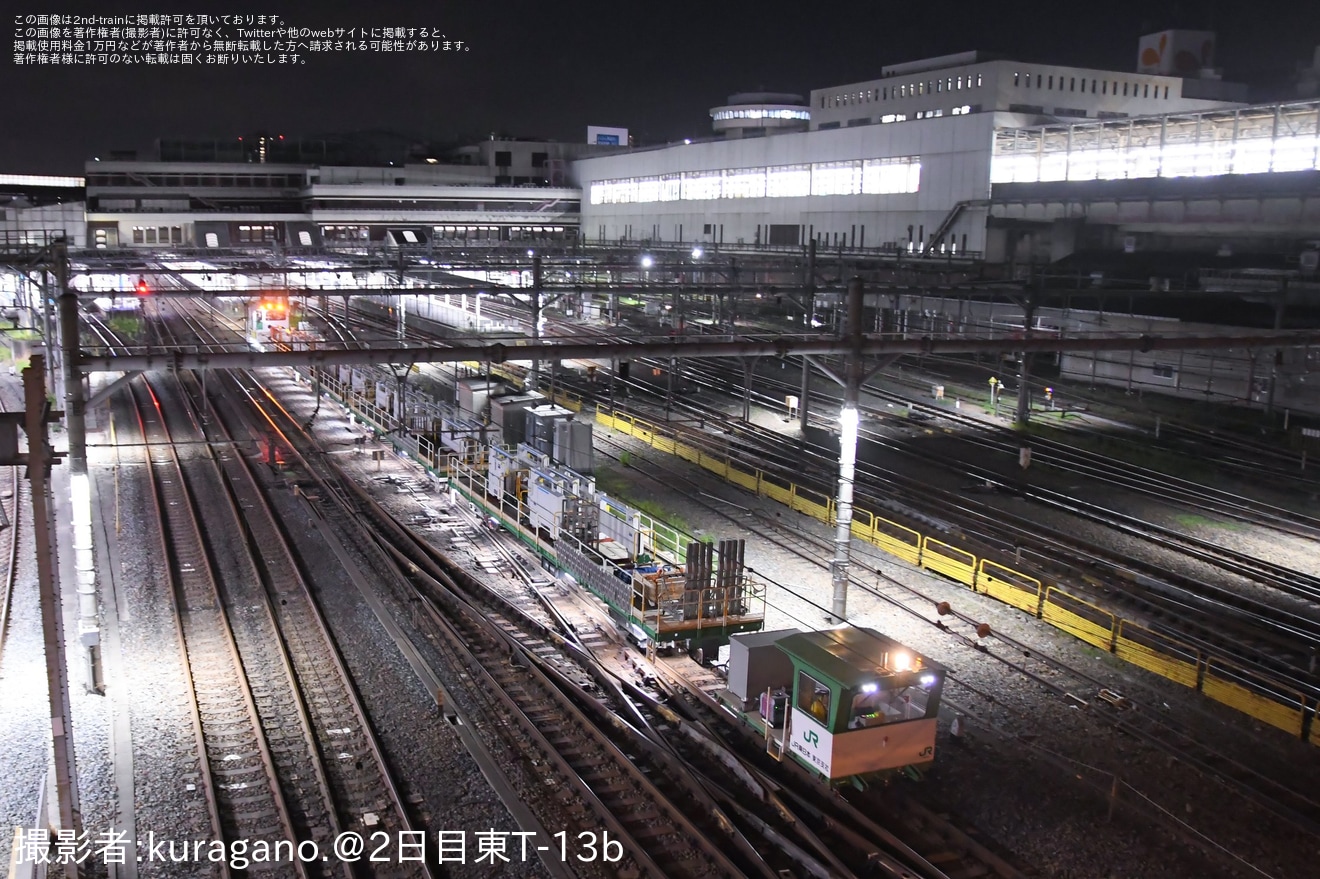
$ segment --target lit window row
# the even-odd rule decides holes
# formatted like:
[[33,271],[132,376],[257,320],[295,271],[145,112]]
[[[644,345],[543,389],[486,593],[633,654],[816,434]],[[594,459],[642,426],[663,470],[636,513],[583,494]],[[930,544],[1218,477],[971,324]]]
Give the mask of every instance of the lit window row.
[[1120,96],[1120,85],[1122,97],[1166,99],[1170,97],[1169,86],[1149,81],[1134,82],[1129,80],[1106,80],[1093,78],[1046,74],[1038,74],[1014,72],[1013,87],[1076,92],[1105,95]]
[[596,181],[590,185],[590,204],[623,204],[686,200],[708,200],[724,198],[770,198],[839,195],[914,193],[919,190],[921,166],[919,157],[896,157],[794,165],[690,172],[660,177],[632,178]]
[[259,242],[276,240],[276,227],[272,225],[239,225],[238,230],[238,242]]
[[810,120],[810,113],[806,110],[778,109],[769,110],[759,109],[741,109],[739,110],[721,110],[712,114],[712,118],[716,121],[721,121],[733,119],[770,119],[793,120]]
[[82,188],[85,184],[85,178],[77,177],[12,174],[0,174],[0,186],[14,186],[19,187],[28,186],[74,188]]
[[993,156],[991,168],[991,183],[1202,176],[1320,170],[1320,139],[1307,135],[1194,144],[1166,144],[1162,150],[1158,145],[1116,149],[1086,149],[1053,153],[1017,155],[1007,154]]
[[983,83],[983,74],[976,73],[890,86],[876,87],[855,92],[837,94],[829,96],[822,95],[819,100],[820,108],[849,106],[877,101],[921,96],[981,87]]
[[[135,226],[132,231],[133,244],[177,244],[182,243],[183,239],[182,227],[178,226],[145,227]],[[99,239],[101,230],[97,230]]]

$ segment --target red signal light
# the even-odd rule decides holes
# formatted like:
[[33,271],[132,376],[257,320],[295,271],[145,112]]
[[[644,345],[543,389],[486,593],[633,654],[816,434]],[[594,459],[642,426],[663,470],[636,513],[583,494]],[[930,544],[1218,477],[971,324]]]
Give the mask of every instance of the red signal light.
[[138,295],[144,296],[149,294],[149,288],[147,283],[144,278],[140,278],[136,286],[136,291]]

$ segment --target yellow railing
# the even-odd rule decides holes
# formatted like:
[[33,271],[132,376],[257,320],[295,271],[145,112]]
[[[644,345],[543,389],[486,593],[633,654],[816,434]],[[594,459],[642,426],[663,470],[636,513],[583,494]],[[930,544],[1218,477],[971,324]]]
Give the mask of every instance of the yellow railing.
[[[1307,730],[1306,719],[1311,716],[1308,741],[1320,747],[1320,719],[1316,701],[1262,676],[1241,669],[1070,594],[1056,586],[1044,586],[1040,580],[856,507],[851,528],[853,535],[910,564],[929,569],[1015,607],[1124,660],[1180,684],[1196,689],[1213,699],[1299,737]],[[830,498],[779,477],[732,461],[727,452],[694,446],[665,427],[616,411],[612,413],[597,405],[596,423],[640,440],[660,450],[696,464],[735,485],[828,524],[834,524],[835,506]]]

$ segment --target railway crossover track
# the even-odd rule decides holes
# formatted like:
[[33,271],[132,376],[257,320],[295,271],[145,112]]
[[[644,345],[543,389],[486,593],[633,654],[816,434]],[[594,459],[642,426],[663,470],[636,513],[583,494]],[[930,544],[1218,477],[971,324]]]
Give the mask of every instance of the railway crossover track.
[[[505,764],[513,754],[540,754],[540,759],[518,758],[517,774],[530,773],[533,786],[543,792],[555,790],[551,812],[569,822],[568,839],[587,832],[603,843],[602,830],[621,846],[637,873],[654,876],[736,876],[744,874],[710,838],[711,831],[697,826],[685,813],[685,808],[666,795],[616,746],[540,672],[530,654],[493,621],[455,595],[442,596],[442,591],[423,596],[409,595],[415,623],[423,623],[430,643],[450,673],[445,676],[446,712],[462,704],[465,723],[502,742]],[[327,466],[310,463],[288,443],[289,464],[301,467],[315,511],[339,534],[362,535],[363,517],[353,506],[352,493]],[[245,394],[285,430],[297,426],[251,378],[237,378]],[[355,541],[377,571],[395,570],[385,543],[368,538],[367,542]]]
[[[1320,803],[1308,792],[1296,790],[1232,758],[1204,739],[1191,735],[1183,725],[1148,711],[1106,712],[1099,710],[1096,717],[1194,766],[1197,770],[1309,833],[1320,833]],[[632,467],[643,472],[654,472],[654,478],[670,486],[691,481],[690,498],[714,514],[730,520],[749,533],[758,534],[814,565],[827,570],[834,548],[828,539],[794,527],[780,519],[768,520],[749,512],[735,513],[723,505],[701,499],[701,485],[670,466],[658,463],[632,449]],[[994,636],[1008,648],[1003,654],[992,650],[985,655],[1008,665],[1062,699],[1072,701],[1078,693],[1100,693],[1108,685],[1095,676],[1051,658],[999,631]],[[878,577],[874,583],[851,576],[851,585],[930,625],[938,600],[929,594],[886,577]],[[691,688],[709,692],[721,685],[717,678],[698,676],[685,682]],[[951,608],[948,618],[965,624],[967,633],[973,631],[980,620]],[[949,675],[949,683],[978,692],[954,673]],[[622,451],[627,447],[605,438],[605,444]],[[946,695],[945,704],[955,705]],[[1093,700],[1102,709],[1103,700]]]

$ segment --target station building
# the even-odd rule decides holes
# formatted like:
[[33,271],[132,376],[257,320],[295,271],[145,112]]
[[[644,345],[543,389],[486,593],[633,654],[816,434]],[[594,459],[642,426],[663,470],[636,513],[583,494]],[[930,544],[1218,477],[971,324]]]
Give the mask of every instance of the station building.
[[1132,72],[1033,63],[970,52],[886,66],[875,79],[815,89],[805,95],[765,92],[736,94],[710,111],[711,137],[662,146],[634,148],[626,129],[590,128],[582,144],[493,137],[460,147],[291,139],[259,135],[219,142],[161,141],[150,161],[115,154],[85,164],[85,211],[71,220],[67,202],[57,210],[7,209],[0,221],[7,234],[39,237],[57,229],[88,249],[340,248],[565,243],[799,251],[813,241],[819,250],[997,264],[1049,264],[1079,250],[1220,253],[1226,249],[1298,257],[1320,240],[1320,100],[1249,106],[1244,85],[1222,81],[1214,67],[1214,35],[1205,32],[1169,31],[1142,38]]
[[[589,242],[642,241],[657,243],[799,248],[812,240],[825,249],[877,249],[914,254],[963,255],[1001,261],[1012,243],[991,220],[990,194],[993,182],[1020,179],[1022,132],[1080,124],[1126,129],[1131,121],[1144,118],[1231,111],[1246,105],[1246,86],[1224,82],[1200,62],[1213,58],[1213,34],[1168,32],[1143,39],[1137,73],[1029,63],[970,52],[883,67],[879,78],[813,90],[803,108],[779,96],[738,96],[711,112],[717,139],[580,159],[573,170],[582,192],[582,237]],[[1196,44],[1196,69],[1178,68],[1176,45]],[[1152,57],[1150,42],[1164,48]]]
[[565,177],[566,160],[585,150],[586,145],[501,141],[485,141],[437,159],[372,167],[315,163],[204,161],[92,161],[86,166],[86,247],[96,249],[163,245],[202,249],[258,246],[319,247],[326,243],[345,244],[424,245],[434,241],[494,242],[505,241],[564,241],[576,238],[579,192]]

